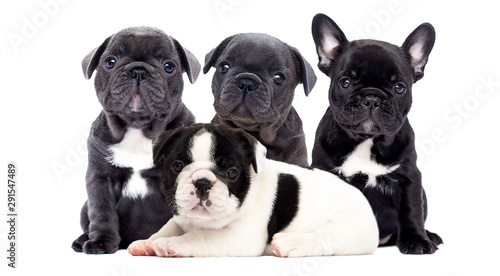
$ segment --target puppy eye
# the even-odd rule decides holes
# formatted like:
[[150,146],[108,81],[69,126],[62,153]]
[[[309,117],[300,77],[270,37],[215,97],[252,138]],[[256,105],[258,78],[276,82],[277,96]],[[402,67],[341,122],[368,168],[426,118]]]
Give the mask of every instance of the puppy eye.
[[175,65],[171,62],[167,62],[164,66],[164,70],[168,73],[170,74],[174,72],[175,70]]
[[283,84],[285,80],[284,76],[283,76],[280,74],[275,74],[273,77],[273,81],[277,84]]
[[174,173],[179,173],[183,170],[184,166],[184,164],[180,161],[174,161],[171,165],[171,167]]
[[394,91],[398,94],[403,94],[406,90],[406,86],[402,83],[397,83],[394,88]]
[[235,168],[229,168],[231,169],[227,170],[227,177],[232,180],[236,179],[239,175],[240,174],[239,171]]
[[343,78],[341,78],[339,82],[339,84],[340,84],[342,88],[348,88],[350,86],[351,82],[351,80],[349,78],[345,77]]
[[227,64],[221,64],[219,68],[219,72],[223,74],[227,73],[229,70],[230,66]]
[[114,58],[112,57],[105,59],[105,64],[106,68],[110,69],[114,68],[117,62],[118,61]]

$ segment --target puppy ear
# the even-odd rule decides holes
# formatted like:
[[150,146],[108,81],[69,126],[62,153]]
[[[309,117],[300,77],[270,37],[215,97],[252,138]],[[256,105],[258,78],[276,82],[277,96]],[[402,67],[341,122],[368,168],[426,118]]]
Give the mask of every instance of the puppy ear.
[[311,65],[307,62],[296,48],[292,47],[291,47],[293,55],[295,56],[299,63],[300,67],[300,72],[301,82],[303,83],[304,89],[304,90],[307,97],[315,85],[317,80],[317,78]]
[[435,31],[432,25],[428,23],[423,23],[412,32],[407,38],[403,44],[402,47],[410,57],[410,61],[414,72],[414,82],[415,82],[422,78],[424,74],[424,69],[426,64],[428,60],[428,57],[433,47],[435,40]]
[[255,138],[254,149],[255,147],[254,153],[255,157],[253,163],[252,163],[255,173],[263,172],[262,171],[265,163],[267,159],[266,154],[267,156],[267,148],[261,143],[256,139]]
[[172,38],[173,41],[177,51],[180,57],[181,61],[183,67],[185,72],[186,72],[191,83],[195,83],[200,73],[201,69],[201,65],[196,57],[188,50],[181,45],[176,39]]
[[110,36],[98,47],[93,50],[88,54],[85,57],[82,62],[82,67],[85,79],[90,79],[93,73],[93,72],[97,67],[99,63],[100,58],[104,51],[105,51],[110,40],[113,36]]
[[206,74],[210,69],[212,67],[216,64],[215,63],[225,49],[228,45],[236,36],[237,35],[234,35],[229,37],[224,40],[214,49],[208,53],[205,57],[205,64],[203,68],[203,73]]
[[312,33],[316,48],[319,60],[318,68],[324,73],[328,75],[331,69],[334,60],[338,54],[341,46],[349,42],[348,41],[343,32],[333,20],[327,16],[323,14],[318,14],[313,18],[312,27]]
[[169,130],[162,133],[153,139],[153,162],[155,166],[157,166],[162,158],[165,152],[169,150],[176,138],[179,138],[180,134],[179,129],[181,128],[177,128],[175,129]]
[[242,146],[246,156],[247,163],[251,164],[253,168],[255,173],[258,173],[262,171],[264,165],[266,160],[267,149],[254,137],[242,129],[230,129],[223,125],[219,125],[228,128],[227,132],[228,131],[234,131],[239,141]]

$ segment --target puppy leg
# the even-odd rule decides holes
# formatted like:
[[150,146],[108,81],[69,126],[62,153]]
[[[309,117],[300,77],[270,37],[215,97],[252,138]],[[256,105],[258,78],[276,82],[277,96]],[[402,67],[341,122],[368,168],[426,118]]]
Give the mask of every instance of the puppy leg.
[[443,242],[438,235],[425,231],[424,224],[427,212],[427,203],[426,196],[421,183],[421,175],[417,168],[415,171],[404,180],[405,185],[401,190],[401,206],[399,207],[398,222],[398,239],[396,244],[402,254],[433,254],[438,248],[438,244]]
[[149,239],[145,240],[141,240],[135,241],[129,245],[128,250],[129,253],[134,256],[152,256],[156,255],[154,251],[151,246],[154,241],[161,238],[167,237],[178,236],[183,234],[182,230],[171,218],[158,232],[152,235]]
[[89,240],[89,225],[90,223],[88,215],[88,208],[87,201],[86,201],[83,206],[81,210],[80,219],[80,224],[84,232],[84,233],[75,240],[72,244],[72,248],[73,248],[75,252],[83,252],[83,247],[85,243],[85,242]]
[[[279,233],[274,235],[273,238],[272,245],[274,254],[281,257],[294,257],[317,256],[348,255],[357,255],[372,254],[376,248],[376,243],[372,242],[366,243],[366,239],[362,238],[358,239],[354,237],[349,237],[349,235],[342,234],[337,231],[336,227],[329,225],[324,228],[325,229],[310,233]],[[337,236],[333,233],[338,233]]]
[[266,233],[261,233],[262,235],[242,229],[237,230],[227,229],[208,230],[210,229],[197,229],[180,236],[161,238],[156,239],[151,246],[157,256],[176,257],[184,256],[203,257],[246,256],[261,256],[266,246]]
[[273,251],[277,256],[286,257],[319,256],[344,255],[353,255],[372,254],[377,247],[379,242],[377,226],[374,218],[366,217],[366,222],[361,215],[358,220],[354,221],[348,218],[339,219],[338,217],[334,220],[327,223],[315,231],[308,233],[278,233],[274,235],[272,243]]

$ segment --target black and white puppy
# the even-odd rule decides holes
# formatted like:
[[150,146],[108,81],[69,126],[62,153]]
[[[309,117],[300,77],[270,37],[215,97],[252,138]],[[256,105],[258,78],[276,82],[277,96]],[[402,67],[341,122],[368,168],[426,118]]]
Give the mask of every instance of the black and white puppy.
[[371,254],[378,247],[378,230],[375,218],[368,202],[361,192],[332,174],[316,169],[311,169],[272,160],[266,158],[266,148],[254,137],[242,130],[223,125],[200,124],[189,127],[183,127],[163,133],[154,142],[155,164],[163,169],[162,180],[167,201],[175,215],[163,228],[147,240],[136,241],[129,246],[128,250],[133,255],[182,256],[257,256],[272,252],[281,257],[301,256]]
[[202,68],[195,57],[174,39],[158,29],[146,27],[125,29],[109,37],[98,47],[89,53],[82,62],[84,75],[88,80],[96,69],[95,85],[97,96],[103,108],[101,113],[93,124],[88,140],[88,168],[86,178],[86,184],[88,199],[81,212],[81,225],[84,232],[72,245],[74,250],[91,254],[112,253],[119,248],[126,248],[132,241],[148,237],[162,227],[172,215],[167,206],[160,187],[160,169],[154,167],[152,155],[152,139],[165,130],[194,124],[195,120],[193,115],[182,102],[183,74],[185,71],[193,84]]
[[438,235],[425,230],[424,224],[427,214],[427,203],[425,193],[421,183],[421,174],[416,165],[416,155],[414,134],[407,117],[412,101],[412,84],[422,78],[424,69],[435,40],[435,32],[433,27],[427,23],[421,25],[411,33],[401,47],[380,41],[372,40],[358,40],[349,42],[339,27],[327,15],[319,14],[313,19],[312,31],[319,58],[319,69],[331,78],[329,94],[330,106],[318,126],[312,157],[312,167],[323,169],[334,173],[361,190],[370,202],[378,221],[381,245],[397,245],[401,252],[410,254],[433,253],[442,241]]
[[214,97],[214,106],[216,114],[211,123],[221,123],[233,127],[243,128],[265,145],[268,150],[268,157],[275,160],[304,166],[308,166],[305,138],[301,119],[292,105],[295,89],[299,83],[303,83],[305,94],[309,95],[316,82],[316,76],[311,66],[302,56],[298,50],[275,38],[266,34],[250,33],[233,35],[225,39],[214,49],[206,55],[203,72],[207,73],[213,66],[217,70],[213,75],[212,90]]

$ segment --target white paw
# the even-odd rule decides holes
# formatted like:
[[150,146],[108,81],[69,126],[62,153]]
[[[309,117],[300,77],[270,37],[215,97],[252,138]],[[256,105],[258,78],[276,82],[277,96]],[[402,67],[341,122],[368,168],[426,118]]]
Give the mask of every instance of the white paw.
[[131,243],[128,247],[128,251],[131,255],[136,256],[143,256],[147,255],[146,244],[147,240],[139,240]]
[[160,238],[153,241],[151,245],[151,249],[155,252],[156,256],[167,257],[180,257],[184,256],[178,251],[182,248],[181,247],[177,241],[176,237],[169,237],[165,238]]
[[273,253],[281,257],[298,257],[307,256],[307,243],[306,245],[307,239],[306,234],[290,233],[278,233],[273,236],[272,245]]

